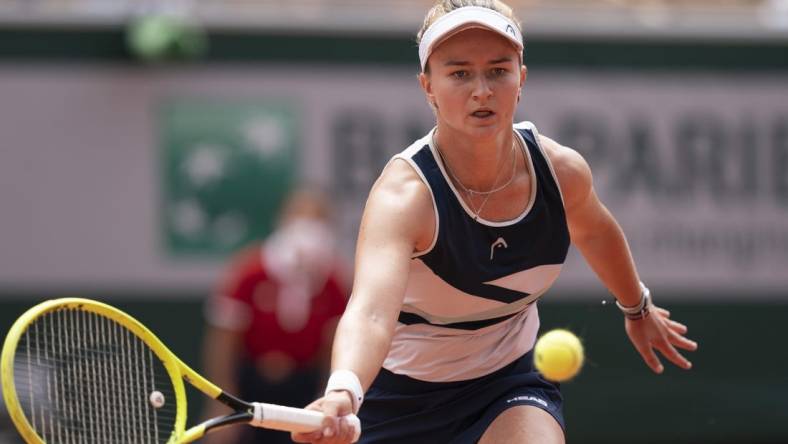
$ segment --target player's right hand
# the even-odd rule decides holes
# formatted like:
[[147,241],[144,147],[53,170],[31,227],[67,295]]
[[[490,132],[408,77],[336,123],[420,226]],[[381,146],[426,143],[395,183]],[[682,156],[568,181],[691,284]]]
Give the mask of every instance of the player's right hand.
[[325,416],[321,429],[313,432],[305,433],[291,433],[291,439],[295,442],[301,443],[324,444],[348,444],[352,443],[355,432],[352,426],[342,417],[353,413],[352,406],[351,395],[345,391],[334,391],[308,405],[306,409],[314,410],[322,412]]

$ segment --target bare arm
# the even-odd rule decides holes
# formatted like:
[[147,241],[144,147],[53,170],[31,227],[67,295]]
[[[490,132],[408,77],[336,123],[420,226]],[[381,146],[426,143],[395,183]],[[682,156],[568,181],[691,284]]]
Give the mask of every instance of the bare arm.
[[[354,283],[351,298],[337,328],[332,351],[332,370],[350,370],[358,376],[364,390],[369,387],[380,369],[388,352],[405,292],[412,253],[429,243],[434,229],[434,213],[429,191],[411,167],[402,161],[395,161],[388,165],[370,193],[362,218],[356,250]],[[351,400],[347,392],[332,392],[309,406],[333,417],[351,413]],[[294,434],[293,438],[298,442],[346,443],[349,438],[342,428],[329,425],[324,432],[309,434]]]
[[[623,306],[636,306],[641,298],[638,274],[625,235],[616,220],[598,198],[594,190],[591,170],[580,154],[546,137],[541,137],[541,141],[554,167],[564,199],[567,221],[572,241],[603,283]],[[669,312],[655,307],[655,314],[639,320],[625,320],[625,328],[633,344],[649,367],[661,374],[663,368],[653,349],[658,350],[668,359],[681,368],[690,369],[691,363],[678,352],[675,347],[692,351],[697,348],[697,344],[683,336],[687,331],[686,326],[669,319]]]
[[433,216],[431,202],[423,184],[408,167],[401,162],[396,162],[389,173],[383,176],[373,189],[366,206],[359,233],[355,265],[356,271],[352,295],[347,308],[339,324],[332,353],[332,369],[351,369],[358,375],[365,390],[369,386],[379,370],[388,351],[405,291],[411,258],[425,225],[424,213]]
[[640,298],[639,279],[629,247],[622,229],[609,211],[598,198],[593,187],[591,170],[580,154],[543,136],[542,143],[550,157],[558,178],[563,196],[569,229],[572,242],[582,254],[591,268],[610,291],[624,306],[636,305]]

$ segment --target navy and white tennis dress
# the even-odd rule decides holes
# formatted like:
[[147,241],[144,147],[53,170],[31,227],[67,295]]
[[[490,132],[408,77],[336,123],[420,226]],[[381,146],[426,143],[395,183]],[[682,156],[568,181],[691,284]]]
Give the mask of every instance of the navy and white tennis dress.
[[552,414],[563,428],[562,399],[558,385],[544,380],[534,368],[531,352],[537,336],[539,320],[536,302],[555,281],[565,260],[570,242],[561,193],[552,166],[539,144],[536,128],[529,121],[514,125],[516,143],[522,149],[531,173],[531,199],[523,212],[513,220],[496,222],[478,218],[459,196],[433,144],[431,132],[394,157],[408,162],[421,177],[432,194],[436,221],[435,236],[431,246],[413,256],[404,301],[388,355],[379,374],[368,391],[359,415],[362,421],[362,443],[475,443],[498,415],[509,407],[526,404],[540,407]]

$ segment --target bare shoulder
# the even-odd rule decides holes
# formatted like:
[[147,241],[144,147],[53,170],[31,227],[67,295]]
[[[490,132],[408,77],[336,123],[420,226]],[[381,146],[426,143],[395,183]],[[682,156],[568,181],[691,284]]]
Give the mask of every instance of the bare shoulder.
[[383,210],[402,212],[410,214],[426,209],[431,210],[431,195],[426,185],[415,170],[403,160],[396,159],[388,164],[372,187],[367,205],[373,204]]
[[539,136],[541,144],[554,169],[566,206],[570,208],[574,204],[585,199],[592,190],[592,174],[588,164],[581,154],[569,147],[562,145],[550,138],[540,134]]
[[414,246],[423,244],[424,240],[431,237],[434,224],[425,223],[434,219],[434,212],[431,193],[419,175],[406,161],[397,159],[389,163],[383,171],[373,186],[367,201],[362,222],[362,229],[366,231],[373,227],[390,235],[401,236],[401,239],[412,241]]

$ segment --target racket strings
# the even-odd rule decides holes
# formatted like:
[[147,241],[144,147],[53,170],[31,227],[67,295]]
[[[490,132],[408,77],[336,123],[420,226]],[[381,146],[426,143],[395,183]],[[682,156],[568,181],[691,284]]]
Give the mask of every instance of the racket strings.
[[[41,438],[49,444],[64,443],[167,443],[174,428],[176,413],[175,394],[167,371],[149,347],[128,329],[108,318],[91,312],[69,309],[51,312],[35,321],[21,337],[14,360],[14,378],[17,395],[26,417]],[[151,394],[155,391],[161,392],[165,400],[164,406],[157,408],[151,404]]]

